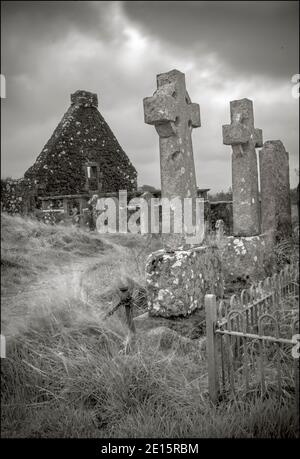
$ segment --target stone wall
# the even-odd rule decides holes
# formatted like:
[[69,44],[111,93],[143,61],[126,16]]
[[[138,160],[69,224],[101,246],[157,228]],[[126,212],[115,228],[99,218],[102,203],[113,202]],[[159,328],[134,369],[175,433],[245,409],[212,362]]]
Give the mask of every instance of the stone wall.
[[10,178],[6,179],[1,179],[1,211],[6,212],[12,215],[17,214],[25,214],[29,213],[32,207],[38,207],[38,204],[35,193],[34,188],[29,180],[23,179],[13,179]]

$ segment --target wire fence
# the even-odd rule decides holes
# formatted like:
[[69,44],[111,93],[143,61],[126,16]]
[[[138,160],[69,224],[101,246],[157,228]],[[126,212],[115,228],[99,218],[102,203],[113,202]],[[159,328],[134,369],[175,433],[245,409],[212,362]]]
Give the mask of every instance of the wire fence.
[[205,295],[208,366],[209,392],[211,400],[215,402],[229,394],[248,396],[259,393],[263,396],[268,393],[276,391],[279,395],[294,396],[298,407],[299,403],[299,312],[298,308],[299,292],[299,268],[296,264],[286,266],[283,270],[247,289],[241,291],[240,295],[232,295],[229,301],[223,300],[217,302],[215,295]]

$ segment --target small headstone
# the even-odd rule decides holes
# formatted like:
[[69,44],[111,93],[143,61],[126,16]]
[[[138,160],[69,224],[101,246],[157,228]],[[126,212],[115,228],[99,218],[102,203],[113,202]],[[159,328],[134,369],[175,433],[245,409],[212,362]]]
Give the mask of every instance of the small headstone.
[[222,219],[218,219],[216,222],[215,226],[216,232],[216,238],[217,240],[221,240],[224,235],[224,221]]
[[269,141],[265,142],[259,154],[260,168],[261,200],[261,208],[262,232],[272,231],[278,240],[290,236],[292,231],[291,212],[290,187],[289,176],[289,155],[280,139],[275,141]]
[[[182,204],[184,198],[192,198],[196,200],[197,192],[196,179],[192,143],[192,129],[200,126],[200,110],[198,104],[192,103],[186,89],[185,80],[185,75],[176,69],[169,72],[157,75],[157,89],[152,97],[148,97],[144,99],[144,107],[145,123],[154,125],[159,136],[161,175],[161,197],[171,199],[177,197],[181,198]],[[165,246],[171,248],[175,248],[182,244],[183,240],[183,235],[174,233],[167,236],[164,240]],[[193,222],[196,221],[194,216]]]
[[232,178],[233,200],[233,231],[235,236],[252,236],[260,233],[259,207],[258,190],[258,173],[256,152],[255,147],[262,147],[262,130],[254,128],[253,102],[248,99],[230,101],[231,121],[231,125],[223,125],[223,144],[232,146]]

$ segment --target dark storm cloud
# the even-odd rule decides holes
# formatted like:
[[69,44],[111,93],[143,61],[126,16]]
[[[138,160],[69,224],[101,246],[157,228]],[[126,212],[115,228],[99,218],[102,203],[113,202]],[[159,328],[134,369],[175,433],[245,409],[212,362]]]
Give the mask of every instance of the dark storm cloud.
[[214,1],[198,2],[168,1],[134,2],[125,2],[125,11],[136,23],[141,25],[152,35],[183,49],[186,54],[193,54],[197,60],[197,54],[206,53],[214,53],[232,70],[241,74],[267,74],[274,78],[290,75],[298,72],[298,21],[299,7],[297,1],[287,2],[266,1],[262,2],[238,2]]
[[41,49],[46,48],[50,44],[59,46],[61,42],[67,35],[73,31],[81,32],[86,35],[98,36],[108,41],[110,38],[110,31],[109,22],[106,17],[106,2],[96,5],[97,2],[70,1],[45,1],[41,2],[7,1],[1,3],[2,30],[2,38],[5,42],[5,46],[2,47],[3,60],[9,68],[10,75],[27,72],[33,73],[37,65]]
[[[40,2],[36,1],[5,1],[0,3],[3,16],[2,25],[3,29],[7,26],[14,31],[20,33],[27,32],[29,26],[31,31],[30,38],[32,40],[45,41],[49,40],[57,41],[71,28],[75,28],[85,33],[95,35],[99,34],[109,36],[110,27],[108,22],[104,21],[105,15],[105,8],[108,2],[64,1],[44,1]],[[103,20],[99,28],[99,21]]]

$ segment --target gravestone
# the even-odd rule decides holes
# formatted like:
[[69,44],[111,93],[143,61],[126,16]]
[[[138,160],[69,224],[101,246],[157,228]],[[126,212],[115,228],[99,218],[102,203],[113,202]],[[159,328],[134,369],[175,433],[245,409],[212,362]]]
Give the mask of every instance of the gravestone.
[[216,232],[216,238],[217,240],[221,240],[223,238],[224,234],[224,221],[222,219],[218,219],[216,222],[215,226]]
[[232,146],[232,178],[233,200],[233,231],[235,236],[252,236],[260,233],[259,205],[258,192],[258,172],[256,152],[255,147],[262,147],[262,130],[254,128],[253,102],[248,99],[230,101],[231,125],[223,125],[223,144]]
[[263,148],[259,151],[260,171],[261,197],[261,208],[262,232],[271,231],[277,240],[290,236],[292,231],[291,214],[290,188],[289,177],[289,155],[280,139],[275,141],[268,141],[264,143]]
[[[154,125],[159,136],[161,179],[161,197],[170,199],[180,197],[182,204],[184,198],[191,198],[196,202],[197,194],[197,188],[192,143],[192,129],[200,126],[200,110],[198,104],[192,103],[186,89],[185,80],[185,75],[176,69],[169,72],[157,75],[157,89],[152,97],[148,97],[144,99],[144,109],[145,123]],[[164,238],[164,243],[167,248],[175,248],[183,243],[183,235],[173,233]],[[195,214],[195,205],[193,211],[193,223],[196,223]]]

